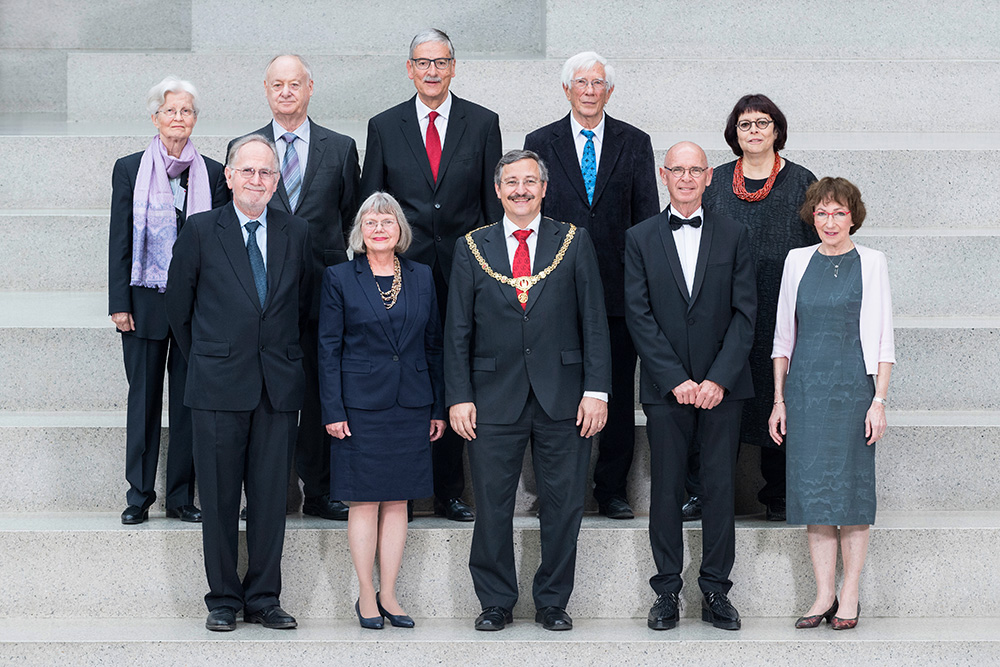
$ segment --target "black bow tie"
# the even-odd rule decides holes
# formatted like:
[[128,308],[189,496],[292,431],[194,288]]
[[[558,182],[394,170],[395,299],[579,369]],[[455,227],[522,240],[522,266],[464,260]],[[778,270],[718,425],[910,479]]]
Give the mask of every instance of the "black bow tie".
[[685,225],[689,225],[693,228],[697,228],[701,226],[702,222],[702,218],[699,215],[689,219],[680,218],[672,213],[669,218],[669,224],[672,231],[676,231]]

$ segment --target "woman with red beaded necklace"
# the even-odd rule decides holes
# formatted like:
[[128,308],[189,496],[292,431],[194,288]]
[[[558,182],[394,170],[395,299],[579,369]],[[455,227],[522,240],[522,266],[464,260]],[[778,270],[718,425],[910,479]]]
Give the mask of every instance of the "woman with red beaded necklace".
[[[761,447],[761,472],[766,483],[757,498],[766,506],[768,520],[785,521],[785,454],[775,447],[768,434],[768,421],[772,407],[773,379],[771,349],[784,258],[790,249],[817,243],[816,232],[799,218],[799,213],[807,188],[817,179],[811,171],[780,156],[787,138],[787,121],[778,106],[762,93],[741,97],[730,114],[723,135],[738,159],[715,168],[712,182],[705,192],[703,201],[706,208],[732,217],[747,227],[757,276],[758,308],[754,344],[749,358],[756,397],[747,401],[743,416],[741,442]],[[689,467],[689,494],[697,497],[697,458],[693,457]],[[693,509],[689,500],[685,514]]]

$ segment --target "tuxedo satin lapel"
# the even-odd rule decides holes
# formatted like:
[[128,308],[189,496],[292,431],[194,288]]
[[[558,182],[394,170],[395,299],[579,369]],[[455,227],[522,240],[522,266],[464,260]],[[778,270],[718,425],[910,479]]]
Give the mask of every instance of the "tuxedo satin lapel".
[[593,200],[595,207],[599,200],[611,176],[623,149],[622,128],[614,121],[606,116],[605,129]]
[[413,265],[404,259],[400,259],[402,282],[403,287],[401,293],[405,307],[405,318],[398,342],[400,346],[411,334],[411,330],[419,312],[419,287]]
[[288,239],[286,225],[282,222],[268,220],[267,251],[267,282],[268,288],[264,308],[266,310],[277,291],[276,287],[280,282],[285,263],[288,245]]
[[576,147],[568,115],[561,124],[553,141],[554,151],[561,166],[567,177],[568,181],[573,189],[581,199],[585,206],[589,207],[586,191],[579,159],[577,155]]
[[[551,219],[543,217],[540,222],[537,243],[531,269],[533,275],[538,273],[552,262],[567,232],[568,226],[554,223]],[[537,282],[528,292],[528,300],[525,310],[525,314],[529,313],[539,299],[549,278]]]
[[[479,244],[480,252],[484,258],[494,271],[508,277],[512,277],[511,264],[507,251],[502,222],[493,225],[483,237],[483,241]],[[521,311],[523,310],[517,296],[515,288],[497,281],[486,275],[487,280],[495,283],[498,289],[510,305]],[[475,269],[482,271],[481,266]]]
[[702,227],[702,231],[692,293],[690,303],[693,305],[699,293],[703,283],[714,232],[714,226],[712,217],[705,212]]
[[435,189],[435,181],[431,171],[429,160],[423,138],[421,134],[419,121],[416,115],[415,102],[406,105],[400,119],[400,130],[414,157],[415,163],[431,189]]
[[218,225],[217,236],[240,284],[243,288],[247,296],[258,311],[262,310],[252,272],[246,247],[244,243],[239,221],[230,203],[218,218]]
[[467,128],[463,104],[458,98],[454,98],[450,117],[448,122],[438,174],[437,185],[441,183],[453,157]]
[[306,172],[303,179],[299,193],[298,205],[302,205],[301,204],[322,161],[327,145],[327,136],[317,132],[316,125],[310,120],[310,136],[309,149]]
[[687,287],[676,246],[669,224],[669,208],[665,211],[660,213],[658,216],[657,228],[659,232],[662,246],[673,276],[680,292],[684,297],[686,301],[690,304],[691,300]]
[[385,336],[392,346],[394,350],[398,353],[397,343],[384,304],[378,291],[374,276],[366,257],[362,256],[356,264],[356,276],[359,288],[365,296],[378,320]]

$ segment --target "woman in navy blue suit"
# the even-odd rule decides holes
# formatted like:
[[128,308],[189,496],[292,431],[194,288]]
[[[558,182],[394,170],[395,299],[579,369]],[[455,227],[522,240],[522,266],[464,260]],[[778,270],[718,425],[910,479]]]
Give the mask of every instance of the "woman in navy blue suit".
[[[413,627],[413,620],[404,614],[396,598],[395,586],[407,533],[407,500],[432,495],[431,442],[440,438],[445,428],[443,399],[442,334],[431,268],[400,257],[412,241],[412,232],[398,203],[391,195],[378,191],[365,200],[356,217],[348,240],[355,259],[326,269],[320,301],[319,340],[319,374],[323,422],[333,439],[331,458],[331,496],[350,502],[348,540],[360,587],[356,613],[363,628],[382,629],[384,617],[397,627]],[[375,591],[372,578],[376,550],[379,556],[380,592]]]

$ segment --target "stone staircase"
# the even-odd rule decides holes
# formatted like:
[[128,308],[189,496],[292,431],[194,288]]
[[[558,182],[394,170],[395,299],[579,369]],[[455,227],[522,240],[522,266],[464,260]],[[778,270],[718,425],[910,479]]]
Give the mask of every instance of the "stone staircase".
[[[370,664],[655,664],[716,665],[845,663],[979,665],[1000,663],[1000,581],[993,572],[1000,559],[1000,387],[1000,289],[993,278],[1000,255],[1000,39],[1000,9],[991,3],[883,2],[821,3],[767,0],[754,4],[543,0],[467,1],[454,8],[422,0],[369,2],[181,0],[168,6],[146,0],[118,3],[0,0],[0,455],[6,462],[0,500],[0,661],[19,664]],[[453,91],[499,112],[506,148],[520,147],[525,133],[568,112],[558,81],[562,61],[590,47],[613,59],[618,81],[608,112],[652,133],[657,162],[674,141],[691,138],[707,148],[711,165],[731,159],[720,130],[733,103],[743,93],[764,91],[780,105],[791,123],[786,156],[821,175],[842,175],[859,184],[870,213],[858,241],[886,252],[891,266],[898,360],[890,392],[890,433],[878,446],[879,514],[862,583],[863,622],[853,633],[795,632],[790,623],[811,601],[814,588],[803,528],[761,521],[753,448],[742,453],[733,600],[745,618],[741,633],[725,633],[699,621],[696,571],[687,573],[681,627],[665,634],[648,631],[643,620],[653,597],[646,581],[653,571],[645,515],[629,523],[588,515],[581,531],[572,633],[547,633],[531,622],[530,579],[539,558],[533,477],[526,467],[515,524],[522,592],[513,628],[494,635],[471,630],[478,607],[467,568],[471,527],[422,516],[412,524],[400,585],[402,603],[419,622],[415,631],[362,632],[352,619],[355,584],[343,524],[290,515],[285,547],[283,605],[301,621],[294,633],[246,626],[224,637],[203,630],[205,585],[198,527],[165,520],[161,504],[141,527],[121,527],[126,386],[118,337],[106,316],[106,247],[111,168],[116,158],[144,147],[153,131],[142,104],[146,89],[168,73],[196,83],[204,108],[193,138],[203,153],[220,159],[229,139],[259,126],[269,116],[261,85],[263,67],[274,52],[302,52],[314,67],[313,118],[364,143],[366,118],[413,94],[402,67],[411,34],[429,24],[449,31],[459,53]],[[641,424],[629,495],[642,515],[649,504],[648,448]],[[684,529],[689,554],[699,559],[702,533],[697,522]],[[289,33],[275,28],[290,16],[304,17]]]

